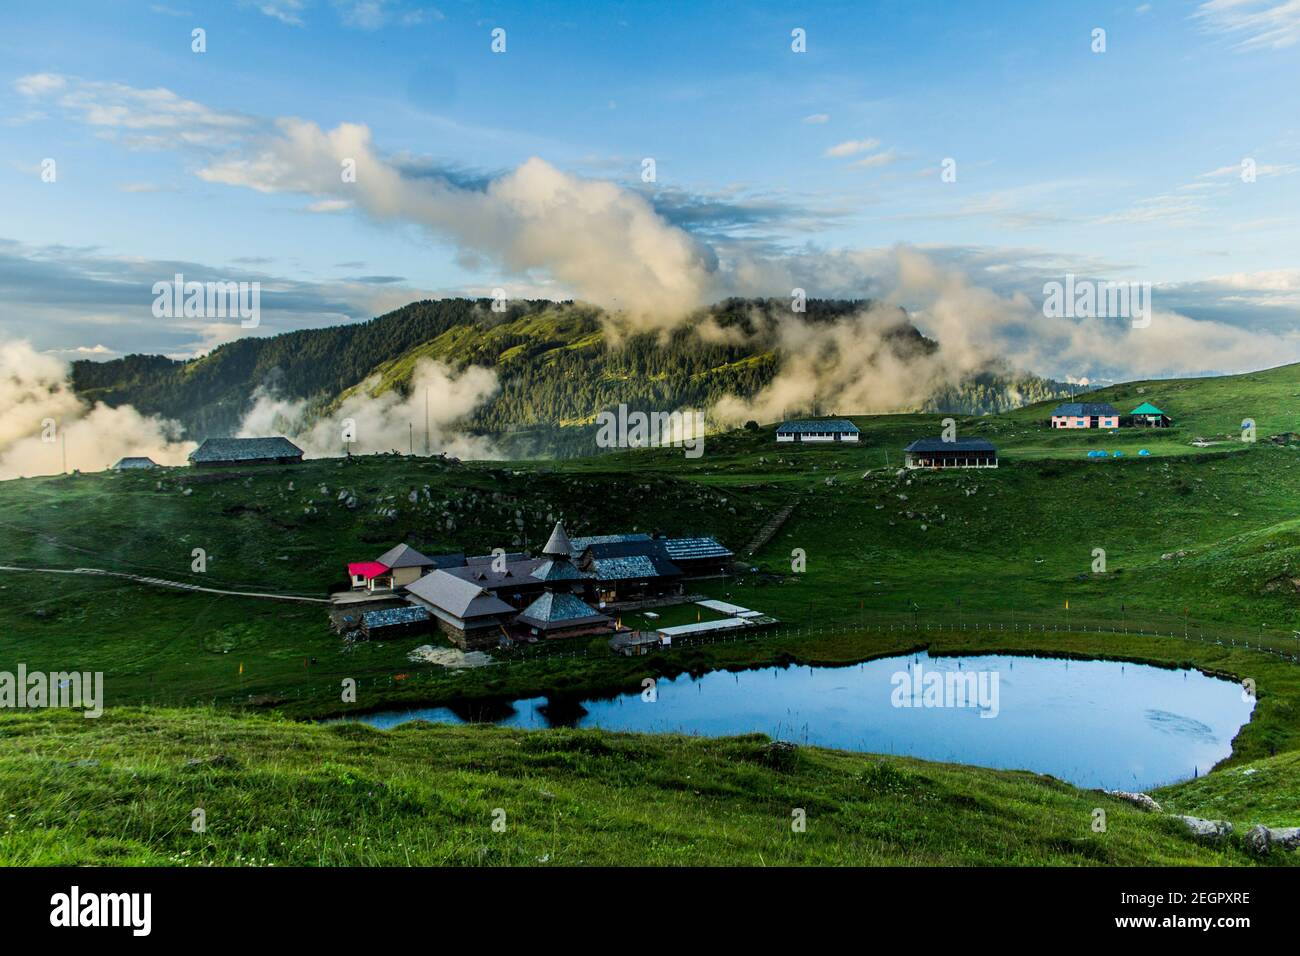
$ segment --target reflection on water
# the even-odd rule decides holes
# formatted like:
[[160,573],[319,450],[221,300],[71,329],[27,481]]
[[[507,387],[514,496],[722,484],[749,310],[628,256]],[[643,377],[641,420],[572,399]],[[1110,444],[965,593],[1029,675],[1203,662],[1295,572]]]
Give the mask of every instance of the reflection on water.
[[1249,717],[1254,704],[1236,684],[1195,672],[1113,662],[998,656],[932,658],[923,653],[834,668],[770,667],[734,673],[722,671],[658,681],[655,700],[648,703],[640,692],[588,700],[534,698],[506,703],[381,712],[354,718],[384,728],[414,720],[438,722],[490,722],[523,729],[568,726],[642,732],[674,732],[710,736],[763,732],[775,738],[849,750],[886,753],[1050,774],[1084,787],[1145,789],[1202,774],[1230,753],[1232,739]]

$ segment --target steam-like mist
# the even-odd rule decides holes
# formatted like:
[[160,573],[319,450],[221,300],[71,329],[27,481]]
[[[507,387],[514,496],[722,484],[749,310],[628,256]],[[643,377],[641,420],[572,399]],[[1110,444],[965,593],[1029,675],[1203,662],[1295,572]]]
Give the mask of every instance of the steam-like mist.
[[34,350],[27,342],[0,342],[0,479],[61,473],[65,451],[68,470],[95,471],[105,469],[124,456],[148,456],[161,465],[182,465],[195,443],[180,440],[181,427],[175,422],[142,415],[130,406],[110,407],[101,403],[87,404],[73,392],[64,363]]
[[[380,382],[376,376],[349,392],[337,408],[324,415],[314,416],[305,401],[279,399],[266,389],[259,391],[237,434],[243,437],[285,435],[302,447],[308,458],[345,455],[345,448],[355,454],[413,450],[423,454],[426,437],[426,395],[428,403],[428,439],[431,452],[476,459],[501,457],[489,439],[462,433],[457,424],[498,391],[497,375],[493,370],[471,365],[458,374],[436,361],[420,360],[413,372],[409,393],[405,396],[391,390],[377,395],[372,393]],[[354,440],[345,447],[345,434]]]
[[[899,350],[887,334],[897,324],[890,309],[874,309],[830,323],[811,323],[792,311],[776,333],[783,366],[776,381],[751,400],[725,399],[714,412],[725,422],[751,417],[770,421],[786,408],[818,405],[850,413],[914,408],[940,387],[959,385],[966,376],[990,367],[1057,376],[1158,376],[1204,369],[1208,355],[1222,371],[1256,368],[1299,353],[1296,342],[1157,309],[1146,329],[1111,319],[1045,318],[1037,304],[1022,294],[1006,297],[972,283],[967,275],[910,248],[772,256],[753,256],[737,245],[721,263],[710,247],[659,217],[641,195],[613,183],[576,177],[534,157],[481,189],[461,186],[435,176],[416,175],[376,152],[367,126],[344,123],[329,132],[301,119],[281,119],[275,133],[240,145],[236,152],[200,171],[205,179],[271,192],[288,191],[346,200],[374,219],[412,222],[456,243],[464,260],[486,259],[511,274],[546,278],[607,310],[606,326],[612,340],[626,331],[667,331],[705,304],[731,294],[788,296],[796,286],[821,299],[860,294],[909,311],[919,328],[939,343],[938,351]],[[705,323],[698,330],[705,338],[735,338],[736,330]]]
[[464,258],[484,258],[515,275],[539,269],[592,302],[636,322],[672,325],[706,298],[714,263],[710,249],[661,219],[641,196],[612,183],[575,177],[535,157],[481,190],[458,187],[442,179],[411,176],[375,153],[367,126],[345,123],[328,132],[313,123],[297,119],[280,119],[278,132],[199,172],[203,179],[271,192],[288,191],[344,199],[375,219],[414,222],[458,244]]
[[[1006,297],[976,285],[959,269],[942,267],[914,248],[900,247],[874,263],[872,283],[883,292],[880,304],[834,321],[813,323],[793,312],[778,322],[777,348],[782,360],[776,379],[750,399],[727,396],[714,409],[714,418],[727,425],[747,420],[772,421],[791,411],[819,408],[844,414],[913,410],[942,387],[959,385],[970,376],[989,369],[1036,374],[1148,377],[1176,376],[1214,364],[1217,370],[1231,372],[1262,368],[1300,359],[1300,340],[1188,317],[1156,307],[1148,325],[1136,328],[1128,319],[1049,317],[1023,293]],[[938,346],[932,351],[910,348],[891,335],[905,316]]]
[[[888,312],[869,311],[822,326],[792,313],[776,334],[784,365],[776,382],[750,402],[724,401],[724,413],[769,418],[783,407],[812,401],[847,412],[912,407],[937,386],[959,384],[962,377],[999,359],[1012,369],[1061,378],[1127,378],[1213,371],[1239,371],[1300,359],[1300,343],[1294,335],[1256,331],[1161,310],[1158,284],[1151,323],[1142,329],[1116,319],[1045,318],[1035,300],[1022,294],[1000,295],[913,249],[774,250],[776,242],[720,238],[716,248],[662,218],[641,193],[609,181],[582,178],[534,157],[497,178],[460,176],[378,148],[365,124],[343,123],[329,130],[297,117],[264,121],[218,112],[172,94],[51,74],[20,77],[14,88],[25,98],[56,103],[86,121],[129,129],[184,128],[173,140],[177,148],[195,148],[200,178],[268,193],[298,193],[319,211],[351,208],[376,221],[415,225],[455,245],[459,262],[481,273],[493,268],[510,281],[531,290],[552,285],[556,298],[574,296],[604,307],[610,339],[629,331],[666,331],[702,307],[728,296],[789,296],[799,287],[811,298],[867,297],[906,309],[923,331],[940,344],[937,352],[898,350],[888,337]],[[704,322],[698,330],[702,336],[735,340],[738,330]]]

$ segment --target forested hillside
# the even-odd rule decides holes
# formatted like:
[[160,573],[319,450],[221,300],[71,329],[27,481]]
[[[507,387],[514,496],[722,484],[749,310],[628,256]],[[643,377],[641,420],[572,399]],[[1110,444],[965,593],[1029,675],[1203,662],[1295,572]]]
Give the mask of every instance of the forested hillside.
[[[234,433],[259,389],[324,410],[354,388],[406,391],[418,360],[435,359],[455,369],[477,364],[496,369],[501,389],[464,424],[471,431],[503,436],[503,446],[515,454],[564,454],[568,448],[589,447],[585,437],[597,412],[624,402],[643,410],[709,406],[727,394],[747,399],[773,380],[781,365],[778,325],[790,308],[785,300],[729,300],[712,307],[673,332],[629,334],[611,342],[596,309],[568,302],[520,301],[495,314],[489,300],[449,299],[417,302],[367,322],[235,341],[189,362],[139,354],[104,363],[80,361],[73,365],[73,386],[85,398],[180,420],[191,438]],[[946,388],[915,410],[976,414],[999,411],[1067,394],[1068,386],[1038,377],[1011,377],[992,369],[959,386]],[[936,344],[922,336],[899,310],[897,326],[886,333],[886,345],[903,358],[932,351]],[[864,301],[810,300],[803,320],[814,324],[832,321],[870,305]],[[703,323],[714,331],[702,337],[693,330]],[[852,413],[855,409],[823,409],[819,412]],[[814,409],[789,409],[790,415]]]

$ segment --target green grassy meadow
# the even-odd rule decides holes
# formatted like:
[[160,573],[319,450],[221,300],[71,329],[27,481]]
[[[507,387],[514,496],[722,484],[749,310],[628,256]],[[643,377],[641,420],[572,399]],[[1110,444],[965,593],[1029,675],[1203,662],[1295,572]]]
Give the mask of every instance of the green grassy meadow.
[[[578,697],[636,687],[644,676],[782,664],[843,664],[928,646],[935,653],[1055,653],[1190,666],[1259,684],[1259,705],[1221,769],[1158,795],[1181,812],[1223,816],[1241,824],[1296,825],[1300,778],[1300,666],[1277,655],[1299,653],[1300,449],[1267,440],[1295,427],[1285,414],[1300,393],[1298,366],[1243,376],[1125,384],[1087,396],[1128,409],[1150,400],[1175,419],[1174,429],[1106,435],[1051,431],[1048,405],[958,422],[958,435],[989,437],[1003,453],[1000,469],[898,474],[904,444],[940,432],[939,415],[858,416],[860,447],[776,447],[772,427],[710,435],[699,459],[675,449],[643,449],[555,462],[457,462],[395,455],[309,462],[288,469],[89,474],[0,482],[0,564],[34,568],[102,568],[219,588],[321,597],[344,582],[344,566],[405,541],[424,551],[538,548],[558,517],[573,536],[627,530],[713,534],[738,553],[776,510],[794,503],[794,515],[733,579],[701,582],[696,590],[775,615],[783,626],[752,640],[682,645],[647,659],[614,658],[598,637],[514,655],[500,665],[460,672],[406,660],[414,645],[445,642],[430,634],[346,648],[326,624],[326,606],[182,591],[104,577],[0,571],[0,669],[105,671],[109,714],[97,721],[50,713],[0,716],[0,788],[12,815],[0,831],[3,862],[244,863],[1249,863],[1239,844],[1203,848],[1157,817],[1117,804],[1117,825],[1099,839],[1086,824],[1099,796],[1044,777],[805,748],[774,758],[756,737],[710,741],[581,732],[416,726],[388,732],[294,722],[356,709],[535,696]],[[201,798],[213,813],[206,841],[189,831],[189,810]],[[787,820],[793,807],[810,807],[808,833],[792,835]],[[503,840],[489,826],[495,805],[518,823]],[[665,609],[661,624],[694,621],[694,608]],[[1257,421],[1257,443],[1236,440],[1243,417]],[[342,679],[358,680],[356,705],[340,702]],[[1087,460],[1096,447],[1126,452],[1120,459]],[[216,754],[230,759],[186,769],[184,760]],[[207,572],[192,571],[193,548],[206,551]]]

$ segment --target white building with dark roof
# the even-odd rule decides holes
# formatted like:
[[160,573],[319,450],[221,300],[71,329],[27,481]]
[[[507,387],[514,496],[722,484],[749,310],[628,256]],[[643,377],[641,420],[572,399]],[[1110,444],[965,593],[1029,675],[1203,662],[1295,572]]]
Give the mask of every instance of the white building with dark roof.
[[860,438],[860,431],[853,423],[845,419],[826,419],[822,420],[787,420],[776,430],[776,442],[781,443],[829,443],[844,442],[857,443]]
[[905,448],[905,467],[910,469],[927,468],[998,468],[998,454],[994,445],[983,439],[971,438],[946,441],[941,438],[927,438],[914,441]]

